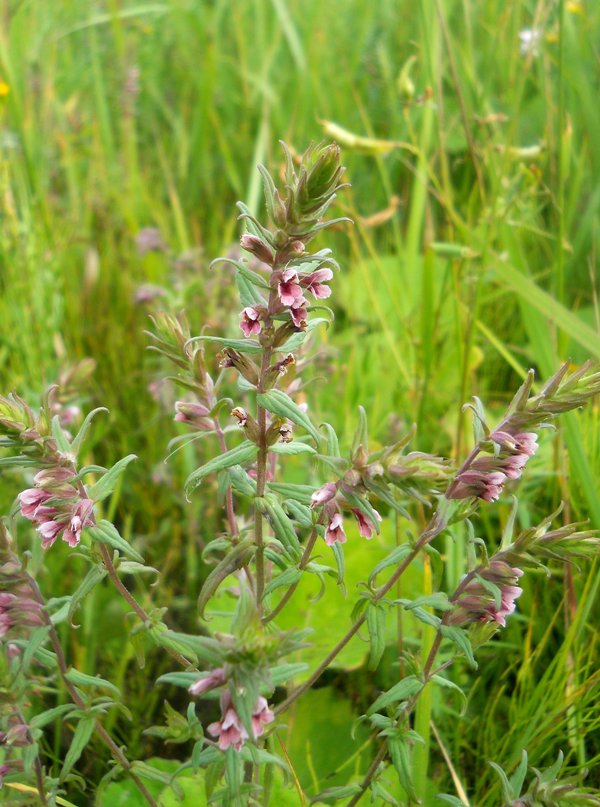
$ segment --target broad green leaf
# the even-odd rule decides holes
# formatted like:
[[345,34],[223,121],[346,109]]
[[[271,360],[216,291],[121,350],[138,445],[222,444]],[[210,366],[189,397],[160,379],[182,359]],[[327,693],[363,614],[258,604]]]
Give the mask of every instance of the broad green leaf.
[[100,480],[88,488],[88,492],[89,498],[96,502],[101,501],[111,494],[116,487],[128,464],[137,459],[137,455],[131,454],[119,460],[111,469],[109,469]]
[[256,397],[258,405],[264,408],[273,414],[286,418],[300,426],[310,433],[318,446],[321,438],[319,433],[307,415],[287,394],[280,390],[274,389],[264,393],[258,393]]
[[185,483],[186,496],[188,496],[201,482],[208,475],[233,466],[239,465],[252,459],[256,456],[258,450],[256,445],[250,441],[246,440],[238,446],[214,458],[190,474]]

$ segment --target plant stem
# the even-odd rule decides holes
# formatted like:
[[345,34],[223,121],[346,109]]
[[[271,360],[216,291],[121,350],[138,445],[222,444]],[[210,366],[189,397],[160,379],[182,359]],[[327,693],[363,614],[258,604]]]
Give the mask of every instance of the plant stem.
[[[423,671],[424,686],[411,699],[406,710],[403,715],[402,720],[406,720],[408,716],[413,710],[417,701],[421,696],[429,681],[436,671],[432,672],[432,667],[441,643],[442,638],[439,630],[430,649]],[[382,745],[372,762],[360,785],[360,791],[352,797],[347,807],[353,807],[359,802],[369,786],[380,764],[384,759],[387,753],[387,740]]]
[[[112,560],[109,549],[103,544],[99,544],[99,548],[103,563],[107,571],[109,578],[119,593],[144,624],[151,622],[151,618],[145,610],[137,601],[123,583],[119,577]],[[194,668],[193,663],[178,652],[170,648],[166,647],[167,652],[185,668]]]
[[[87,704],[80,696],[76,688],[67,678],[68,666],[60,640],[50,616],[44,609],[45,601],[37,583],[32,577],[28,575],[28,582],[37,600],[42,607],[43,618],[49,630],[49,637],[56,657],[60,676],[74,704],[81,710],[87,711]],[[94,730],[102,741],[108,748],[116,762],[124,769],[134,782],[147,803],[153,807],[158,807],[157,803],[141,781],[131,769],[131,764],[120,747],[116,743],[100,722],[96,720]]]
[[[264,625],[274,619],[281,611],[292,597],[298,586],[301,578],[300,578],[289,587],[275,608],[267,615],[262,619]],[[314,528],[307,542],[302,556],[298,566],[299,571],[303,571],[309,562],[312,551],[318,535],[316,528]]]
[[[286,709],[301,695],[314,684],[335,658],[359,630],[366,620],[366,615],[362,614],[353,624],[349,630],[327,656],[311,676],[287,697],[275,710],[277,715]],[[398,567],[392,576],[381,588],[377,590],[373,598],[373,602],[379,602],[396,583],[424,546],[431,542],[443,528],[444,524],[436,512],[411,551]]]

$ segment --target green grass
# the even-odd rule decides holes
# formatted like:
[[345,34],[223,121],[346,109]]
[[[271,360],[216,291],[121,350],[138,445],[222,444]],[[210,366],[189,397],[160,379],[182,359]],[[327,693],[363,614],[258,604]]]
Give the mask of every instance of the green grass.
[[[135,288],[144,281],[167,287],[172,307],[186,306],[195,329],[235,330],[237,319],[232,285],[221,267],[208,271],[209,260],[229,248],[239,232],[234,204],[238,197],[259,210],[258,160],[278,170],[280,137],[298,150],[325,136],[322,121],[331,121],[354,135],[399,143],[387,154],[376,143],[340,138],[353,189],[340,200],[340,211],[356,220],[353,229],[333,235],[343,269],[334,284],[335,327],[323,335],[327,363],[315,368],[314,408],[350,439],[359,403],[368,408],[372,441],[383,444],[415,421],[418,448],[460,457],[470,445],[470,425],[460,406],[475,393],[488,403],[492,420],[530,365],[545,377],[569,356],[575,363],[600,355],[596,235],[600,202],[600,114],[597,98],[600,9],[595,3],[408,0],[241,0],[164,0],[160,2],[8,1],[0,13],[0,80],[10,88],[0,99],[0,387],[17,389],[31,400],[69,364],[90,355],[98,366],[84,394],[85,406],[108,405],[111,415],[98,430],[93,459],[102,465],[134,451],[140,459],[112,506],[125,533],[138,535],[149,561],[163,570],[161,597],[175,626],[192,630],[194,598],[204,573],[198,547],[222,527],[212,496],[183,501],[181,483],[209,446],[181,451],[165,466],[166,443],[177,431],[146,389],[162,368],[145,349],[148,306],[133,303]],[[514,767],[525,744],[533,765],[548,765],[561,747],[573,771],[590,768],[589,782],[598,780],[597,650],[593,616],[597,601],[596,569],[574,569],[575,617],[566,616],[562,570],[549,581],[533,579],[503,640],[481,654],[482,679],[471,688],[465,723],[456,720],[455,705],[435,695],[418,718],[426,726],[429,711],[473,804],[497,804],[498,790],[486,760]],[[598,403],[568,418],[559,437],[544,439],[544,450],[519,490],[521,523],[533,522],[565,499],[570,520],[588,517],[600,528],[600,456]],[[83,671],[103,671],[124,688],[135,722],[158,722],[165,692],[136,684],[134,654],[114,625],[120,609],[101,588],[88,600],[68,649]],[[73,591],[80,569],[63,548],[54,548],[40,582],[48,594]],[[454,792],[450,774],[433,738],[420,759],[422,792]],[[137,256],[134,236],[146,226],[159,227],[169,254]],[[361,705],[371,688],[356,671],[333,680],[343,696]],[[118,735],[134,753],[163,753],[115,714]],[[533,24],[544,28],[538,56],[525,59],[519,52],[518,31]],[[490,540],[509,516],[503,504],[480,526]],[[408,103],[397,84],[403,68],[412,56],[413,97]],[[0,496],[6,511],[22,483],[7,474]],[[453,571],[460,574],[461,542],[439,548],[454,554]],[[86,775],[97,780],[100,768],[91,755],[84,758]],[[162,659],[150,656],[144,676],[164,671]],[[375,225],[371,217],[388,209],[391,215]],[[468,686],[467,671],[456,670],[456,680]],[[21,524],[23,546],[31,538]]]

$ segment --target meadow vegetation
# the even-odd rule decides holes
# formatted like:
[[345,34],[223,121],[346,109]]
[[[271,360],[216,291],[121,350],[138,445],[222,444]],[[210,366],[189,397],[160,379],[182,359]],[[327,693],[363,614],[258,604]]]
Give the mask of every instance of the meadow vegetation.
[[[186,501],[184,479],[215,452],[206,440],[167,446],[184,428],[173,422],[175,394],[164,358],[148,350],[151,313],[186,310],[194,334],[230,335],[239,330],[239,304],[232,274],[223,266],[208,268],[213,257],[239,252],[238,198],[262,218],[264,210],[258,162],[282,177],[281,139],[300,155],[311,141],[338,142],[352,187],[339,196],[333,212],[355,222],[326,232],[341,267],[333,282],[334,327],[320,329],[308,368],[311,416],[345,434],[347,454],[362,404],[368,413],[370,449],[389,445],[415,426],[414,449],[459,460],[472,448],[472,414],[462,406],[478,395],[495,424],[531,367],[544,380],[568,359],[574,371],[590,358],[600,360],[600,318],[596,236],[600,207],[599,7],[595,2],[475,0],[241,0],[93,1],[6,0],[0,11],[0,391],[16,390],[34,406],[43,388],[61,380],[65,405],[110,410],[97,419],[85,462],[108,467],[132,452],[138,457],[104,506],[104,514],[160,573],[159,602],[150,575],[128,580],[143,606],[168,605],[167,622],[176,631],[198,631],[197,594],[210,569],[201,552],[224,528],[214,479]],[[417,787],[425,805],[447,792],[473,806],[502,804],[501,779],[488,761],[514,772],[526,748],[531,766],[548,768],[563,751],[566,773],[579,784],[600,788],[600,736],[598,642],[598,559],[528,575],[518,607],[501,635],[478,651],[479,673],[456,664],[450,676],[468,695],[436,689],[417,716],[427,742],[418,750]],[[306,798],[361,778],[373,756],[368,730],[355,719],[404,672],[398,647],[411,654],[429,628],[405,615],[387,628],[385,653],[375,674],[368,669],[369,643],[355,637],[312,691],[295,705],[281,738],[294,780]],[[110,710],[104,724],[133,757],[157,758],[156,769],[175,771],[182,748],[144,730],[164,722],[164,702],[184,714],[189,700],[184,689],[151,683],[173,667],[164,653],[127,637],[126,607],[104,583],[94,588],[74,617],[78,630],[58,625],[68,657],[82,673],[99,674],[120,688],[126,710]],[[477,532],[496,545],[511,518],[524,530],[565,504],[559,522],[586,520],[600,529],[600,411],[597,398],[561,419],[557,436],[545,435],[518,489],[516,513],[510,495],[480,513]],[[314,602],[317,584],[303,582],[281,626],[317,628],[303,660],[316,665],[347,628],[359,581],[403,539],[408,523],[399,515],[385,519],[381,533],[367,544],[348,529],[345,594],[329,579],[327,597]],[[47,597],[72,594],[87,567],[61,543],[45,554],[29,524],[19,519],[15,533]],[[445,561],[443,582],[429,562],[415,562],[397,596],[414,597],[441,584],[450,591],[467,571],[469,531],[460,521],[435,544]],[[75,778],[67,793],[74,804],[138,805],[132,782],[104,783],[95,803]],[[105,774],[109,753],[93,739],[76,766],[91,793]],[[1,475],[0,513],[9,513],[23,485],[23,472],[9,469]],[[59,764],[69,733],[57,718],[46,750]],[[203,723],[216,719],[216,703],[201,701],[196,709]],[[274,797],[273,804],[303,804],[295,789]],[[422,529],[429,516],[417,501],[410,515]],[[402,798],[391,770],[385,787]],[[160,804],[177,804],[171,793]]]

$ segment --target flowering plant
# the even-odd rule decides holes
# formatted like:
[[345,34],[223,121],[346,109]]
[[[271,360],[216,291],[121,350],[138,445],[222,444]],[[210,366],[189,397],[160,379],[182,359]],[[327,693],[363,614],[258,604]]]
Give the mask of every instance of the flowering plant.
[[[471,525],[480,507],[492,506],[522,474],[538,446],[538,435],[561,413],[581,406],[600,391],[600,372],[589,363],[570,373],[567,363],[536,393],[530,371],[497,427],[489,428],[481,401],[474,402],[475,444],[458,469],[447,459],[407,449],[411,435],[386,448],[370,452],[366,415],[362,408],[349,456],[343,455],[333,426],[315,423],[304,400],[305,349],[317,328],[332,321],[327,305],[339,267],[329,249],[311,250],[315,236],[348,220],[324,218],[344,184],[338,146],[314,146],[298,159],[284,146],[286,169],[282,188],[262,166],[269,228],[240,203],[240,217],[247,227],[240,244],[250,257],[218,259],[233,268],[241,305],[238,334],[192,336],[185,318],[161,311],[154,314],[153,348],[177,369],[173,379],[185,392],[175,405],[175,420],[191,431],[190,441],[213,436],[219,453],[191,473],[185,486],[188,499],[209,494],[209,480],[215,477],[227,529],[204,547],[204,557],[214,564],[198,595],[199,634],[193,636],[170,629],[165,607],[145,610],[121,578],[155,571],[101,512],[102,502],[114,491],[133,456],[122,458],[110,469],[81,464],[87,438],[98,409],[91,412],[75,435],[53,405],[57,391],[51,390],[37,412],[14,393],[0,400],[0,444],[7,452],[0,465],[22,468],[29,477],[15,509],[36,528],[42,548],[49,551],[65,541],[90,567],[76,592],[60,601],[46,600],[29,569],[26,554],[17,554],[8,521],[2,528],[0,607],[1,666],[5,682],[0,739],[7,752],[0,772],[7,785],[42,804],[67,803],[61,795],[93,733],[107,746],[115,762],[109,777],[129,776],[148,805],[158,803],[149,784],[158,780],[181,793],[179,776],[188,771],[205,771],[202,787],[211,804],[276,804],[274,769],[305,803],[285,754],[280,755],[274,742],[291,708],[317,681],[361,630],[369,644],[369,669],[377,670],[386,648],[388,613],[407,612],[423,625],[421,656],[403,650],[398,682],[378,695],[360,719],[370,727],[374,751],[367,769],[349,785],[329,789],[313,798],[357,804],[368,791],[383,803],[398,803],[383,785],[388,763],[395,770],[407,803],[419,802],[413,775],[415,753],[423,739],[412,717],[431,686],[457,687],[444,673],[459,656],[476,668],[475,651],[509,620],[526,583],[526,570],[593,555],[599,546],[595,533],[576,523],[551,527],[558,513],[518,532],[515,510],[500,540],[482,541],[473,534],[468,549],[469,570],[454,590],[432,589],[413,599],[396,595],[398,581],[416,561],[442,563],[435,539],[460,521]],[[175,668],[157,682],[186,688],[190,703],[185,716],[169,707],[167,725],[147,730],[169,742],[192,743],[191,753],[173,777],[128,756],[107,730],[102,719],[120,700],[113,683],[76,670],[64,651],[56,625],[69,624],[84,599],[106,577],[137,618],[130,635],[140,653],[144,637],[171,655]],[[308,631],[282,628],[285,612],[306,575],[344,585],[344,544],[350,540],[371,540],[394,512],[414,526],[408,538],[369,571],[352,610],[352,623],[319,664],[311,668],[302,658],[311,638]],[[500,770],[507,804],[533,804],[541,791],[560,792],[559,767],[539,775],[525,796],[520,795],[528,766],[524,756],[519,787]],[[44,753],[43,728],[58,715],[76,727],[58,776]],[[27,689],[43,680],[47,692],[57,687],[71,698],[35,715],[27,706]],[[310,470],[302,483],[286,479],[287,462],[305,459],[318,468],[318,483]],[[203,726],[196,712],[197,701],[218,697],[218,719]],[[576,803],[600,803],[595,796],[570,783],[564,785]],[[226,627],[219,624],[225,590],[235,604]],[[431,515],[419,530],[410,512],[414,504]],[[349,524],[357,526],[358,538],[349,538]],[[210,372],[216,352],[219,373]]]

